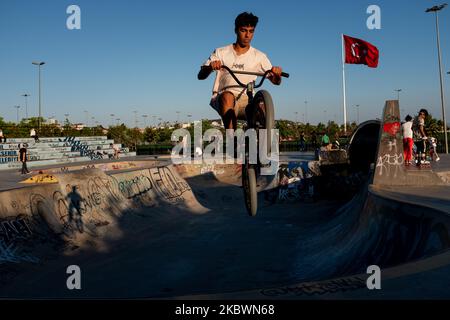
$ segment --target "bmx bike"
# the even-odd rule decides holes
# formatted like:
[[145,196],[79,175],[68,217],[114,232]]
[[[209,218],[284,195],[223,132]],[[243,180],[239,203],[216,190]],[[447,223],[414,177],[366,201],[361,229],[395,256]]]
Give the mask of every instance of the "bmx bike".
[[[249,146],[250,142],[248,137],[245,138],[245,146],[244,161],[242,165],[242,183],[246,207],[247,211],[250,216],[256,216],[258,205],[257,197],[258,187],[257,181],[261,171],[261,166],[259,150],[259,130],[266,129],[267,135],[266,139],[267,147],[267,154],[271,153],[272,140],[272,130],[275,126],[274,115],[274,107],[272,98],[268,91],[264,90],[260,90],[255,93],[255,89],[260,88],[271,71],[269,70],[263,73],[240,71],[232,70],[225,65],[221,68],[227,70],[234,80],[236,81],[237,85],[228,87],[237,87],[244,88],[248,97],[248,103],[245,109],[245,113],[244,117],[237,117],[241,120],[246,120],[245,130],[252,129],[256,130],[256,136],[258,148],[257,163],[250,163],[249,158]],[[247,84],[242,83],[236,76],[236,74],[252,75],[262,77],[258,84],[254,81]],[[282,72],[281,76],[288,78],[290,74]]]

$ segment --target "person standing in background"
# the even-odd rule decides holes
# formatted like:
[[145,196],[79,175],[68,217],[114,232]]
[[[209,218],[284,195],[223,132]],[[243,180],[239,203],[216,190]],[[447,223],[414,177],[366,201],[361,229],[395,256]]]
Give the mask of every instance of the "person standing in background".
[[29,171],[27,167],[27,152],[26,145],[24,144],[19,144],[19,161],[22,162],[22,166],[21,173],[24,174],[28,174],[29,172]]
[[412,153],[414,141],[413,140],[413,133],[412,129],[413,123],[412,118],[409,114],[405,117],[405,121],[402,125],[403,140],[403,144],[404,164],[408,166],[412,163]]

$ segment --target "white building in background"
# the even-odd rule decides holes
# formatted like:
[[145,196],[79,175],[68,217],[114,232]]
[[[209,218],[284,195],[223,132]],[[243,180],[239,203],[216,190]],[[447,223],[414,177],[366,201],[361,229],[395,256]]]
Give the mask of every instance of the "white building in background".
[[85,128],[85,124],[81,123],[76,123],[71,125],[72,129],[79,131],[83,130]]
[[53,118],[47,118],[44,122],[44,124],[49,125],[57,125],[59,124],[57,119]]

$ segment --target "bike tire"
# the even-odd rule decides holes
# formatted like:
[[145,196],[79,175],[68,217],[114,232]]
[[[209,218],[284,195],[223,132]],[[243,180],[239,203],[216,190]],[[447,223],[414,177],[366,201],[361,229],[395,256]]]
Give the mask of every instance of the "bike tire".
[[274,110],[274,106],[272,98],[269,92],[265,90],[261,90],[256,93],[255,98],[256,106],[264,112],[262,119],[259,120],[262,122],[263,129],[267,129],[267,153],[269,154],[271,151],[271,139],[272,137],[271,132],[275,125],[274,117],[275,119]]
[[242,183],[245,201],[247,211],[249,215],[253,217],[256,216],[257,210],[258,209],[257,192],[256,170],[255,170],[254,166],[247,164],[243,164],[242,171]]

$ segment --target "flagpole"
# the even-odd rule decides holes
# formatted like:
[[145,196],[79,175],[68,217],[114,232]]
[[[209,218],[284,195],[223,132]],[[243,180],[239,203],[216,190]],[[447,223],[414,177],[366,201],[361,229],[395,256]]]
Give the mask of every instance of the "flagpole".
[[347,122],[346,107],[346,86],[345,67],[345,52],[344,39],[343,34],[341,34],[342,42],[341,40],[342,50],[342,60],[343,80],[343,101],[344,127],[344,132],[345,134],[347,133],[346,120]]

